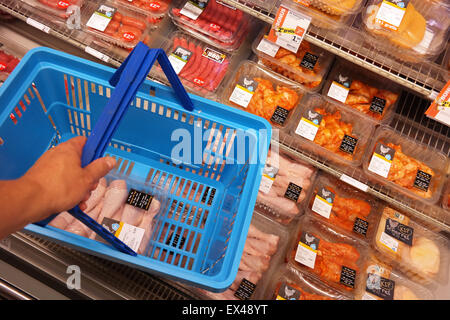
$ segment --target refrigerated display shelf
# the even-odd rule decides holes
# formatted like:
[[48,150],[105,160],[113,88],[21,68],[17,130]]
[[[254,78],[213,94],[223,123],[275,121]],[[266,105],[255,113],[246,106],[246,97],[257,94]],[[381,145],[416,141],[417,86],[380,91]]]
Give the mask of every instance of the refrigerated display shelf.
[[[311,25],[304,38],[309,42],[333,53],[336,55],[352,62],[391,80],[424,96],[431,100],[433,100],[445,85],[446,81],[442,67],[435,63],[427,62],[423,62],[415,64],[397,61],[388,57],[384,53],[377,51],[365,44],[364,34],[355,27],[360,21],[355,17],[352,27],[345,28],[337,31],[330,32]],[[241,0],[224,0],[222,1],[252,15],[267,23],[272,24],[277,11],[278,5],[269,10],[265,10]]]

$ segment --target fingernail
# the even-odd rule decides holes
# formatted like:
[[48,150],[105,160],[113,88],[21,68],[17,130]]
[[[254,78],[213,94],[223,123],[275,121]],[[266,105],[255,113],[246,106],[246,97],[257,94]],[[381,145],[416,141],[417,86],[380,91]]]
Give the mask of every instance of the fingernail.
[[84,211],[86,209],[87,205],[83,202],[81,203],[80,203],[78,207],[80,208],[80,210]]
[[115,158],[109,157],[107,157],[106,160],[107,164],[110,169],[114,168],[115,164],[116,164],[116,162]]

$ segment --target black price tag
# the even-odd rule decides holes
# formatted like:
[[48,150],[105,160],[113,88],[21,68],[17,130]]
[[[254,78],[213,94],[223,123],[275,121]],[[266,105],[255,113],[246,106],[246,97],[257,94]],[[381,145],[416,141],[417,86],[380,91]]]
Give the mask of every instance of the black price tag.
[[295,202],[297,202],[301,193],[302,189],[302,187],[290,182],[286,191],[284,195],[284,197]]
[[290,286],[286,283],[285,282],[281,284],[279,291],[278,290],[277,300],[300,300],[301,294],[302,293],[298,290]]
[[256,288],[256,285],[249,281],[244,278],[243,278],[237,290],[235,291],[234,296],[242,300],[249,300],[253,294]]
[[372,101],[369,110],[375,113],[379,114],[383,114],[385,106],[386,106],[386,100],[375,96]]
[[271,122],[276,123],[283,126],[289,114],[289,110],[283,108],[279,106],[277,106],[270,120]]
[[395,220],[391,219],[387,219],[386,222],[385,229],[385,233],[402,242],[410,246],[412,246],[413,237],[414,233],[414,229],[408,226],[402,224]]
[[420,170],[418,170],[414,184],[414,187],[424,191],[427,193],[431,182],[432,177],[433,176]]
[[395,282],[391,280],[381,277],[375,274],[369,273],[367,278],[366,285],[366,291],[385,300],[393,300],[395,287]]
[[356,218],[355,221],[353,228],[353,232],[366,236],[369,224],[368,222],[359,218]]
[[345,266],[343,266],[341,270],[340,283],[348,287],[353,288],[354,288],[355,284],[356,276],[356,271],[352,269]]
[[306,52],[300,64],[300,66],[310,70],[313,70],[317,62],[319,57],[318,56],[308,52]]
[[358,139],[355,138],[347,135],[345,135],[339,148],[340,150],[349,154],[353,155],[357,145]]
[[153,196],[149,194],[135,190],[136,189],[131,189],[129,193],[128,197],[126,201],[127,204],[131,205],[140,209],[148,210],[150,206]]

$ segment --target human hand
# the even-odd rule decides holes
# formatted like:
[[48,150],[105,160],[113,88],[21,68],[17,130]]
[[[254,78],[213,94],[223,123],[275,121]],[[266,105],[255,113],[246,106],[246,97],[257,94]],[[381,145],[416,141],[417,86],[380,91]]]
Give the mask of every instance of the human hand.
[[[114,158],[110,157],[106,157],[97,159],[84,168],[81,167],[81,161],[82,151],[86,141],[86,137],[78,136],[58,145],[44,153],[21,179],[26,183],[33,184],[37,187],[36,190],[41,196],[41,202],[42,210],[38,210],[34,221],[41,220],[52,214],[61,212],[72,208],[89,198],[90,193],[96,186],[100,178],[104,176],[114,167],[116,162]],[[83,203],[80,208],[83,210]]]

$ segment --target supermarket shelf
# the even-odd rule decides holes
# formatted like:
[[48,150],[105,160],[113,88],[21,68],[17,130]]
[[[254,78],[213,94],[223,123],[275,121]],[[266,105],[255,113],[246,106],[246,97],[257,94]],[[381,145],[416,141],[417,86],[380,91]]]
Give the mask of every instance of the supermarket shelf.
[[[444,73],[442,68],[435,63],[425,62],[415,64],[400,62],[390,58],[381,52],[375,50],[365,43],[364,34],[355,28],[351,27],[341,30],[332,32],[310,26],[305,38],[308,42],[312,43],[341,57],[393,81],[413,91],[426,97],[432,101],[445,85]],[[277,9],[276,7],[269,10],[264,10],[240,0],[222,0],[224,2],[234,6],[272,25]],[[358,23],[356,18],[354,24]]]

